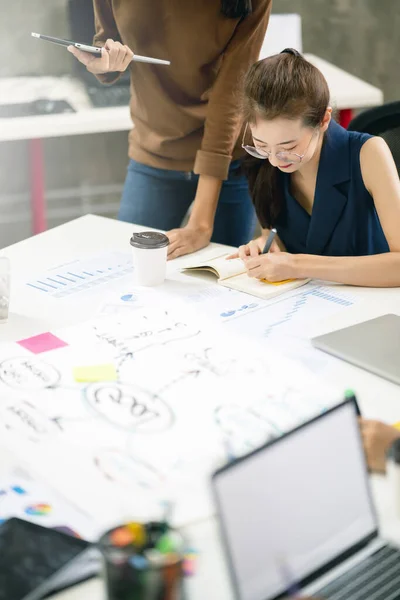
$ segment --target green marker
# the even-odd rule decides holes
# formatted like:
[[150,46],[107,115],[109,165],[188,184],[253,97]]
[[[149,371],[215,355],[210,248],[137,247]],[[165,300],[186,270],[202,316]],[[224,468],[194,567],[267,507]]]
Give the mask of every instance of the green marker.
[[176,542],[171,535],[167,533],[167,534],[162,535],[158,541],[157,542],[155,548],[160,552],[163,554],[167,554],[176,552]]

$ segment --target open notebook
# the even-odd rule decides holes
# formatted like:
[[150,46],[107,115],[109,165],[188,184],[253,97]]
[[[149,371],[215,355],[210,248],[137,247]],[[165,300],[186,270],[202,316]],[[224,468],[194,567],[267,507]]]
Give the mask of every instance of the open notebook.
[[187,266],[181,270],[185,272],[209,271],[218,277],[218,283],[228,288],[234,289],[260,298],[267,299],[274,297],[301,286],[307,283],[311,279],[299,279],[287,280],[279,282],[272,282],[250,278],[247,274],[243,261],[240,258],[228,260],[226,258],[228,254],[204,261],[200,261]]

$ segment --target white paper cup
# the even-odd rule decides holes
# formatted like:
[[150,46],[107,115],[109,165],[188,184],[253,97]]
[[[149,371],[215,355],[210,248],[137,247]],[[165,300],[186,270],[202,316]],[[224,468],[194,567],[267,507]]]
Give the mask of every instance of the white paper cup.
[[134,274],[134,284],[141,286],[155,286],[163,283],[166,275],[167,255],[169,240],[167,236],[161,233],[149,231],[132,234],[130,241],[132,251]]

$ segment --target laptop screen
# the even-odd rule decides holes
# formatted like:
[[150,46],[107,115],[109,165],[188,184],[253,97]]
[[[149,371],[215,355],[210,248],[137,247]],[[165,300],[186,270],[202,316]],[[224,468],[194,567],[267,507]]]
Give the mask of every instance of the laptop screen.
[[377,530],[375,515],[369,492],[367,473],[354,404],[347,402],[216,473],[213,480],[224,536],[228,551],[237,595],[240,600],[269,600],[285,592],[289,583],[282,574],[289,569],[292,577],[299,581],[307,577]]

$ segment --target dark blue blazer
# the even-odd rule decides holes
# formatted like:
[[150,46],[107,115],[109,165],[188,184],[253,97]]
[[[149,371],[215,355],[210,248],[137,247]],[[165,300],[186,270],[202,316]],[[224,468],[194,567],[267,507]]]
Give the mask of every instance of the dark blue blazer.
[[360,165],[360,150],[371,135],[348,131],[335,122],[331,120],[322,146],[316,184],[315,194],[311,217],[290,193],[290,174],[279,172],[280,184],[283,190],[283,205],[276,226],[278,234],[288,252],[332,256],[356,256],[377,254],[389,251],[389,247],[382,229],[373,201],[363,182]]

